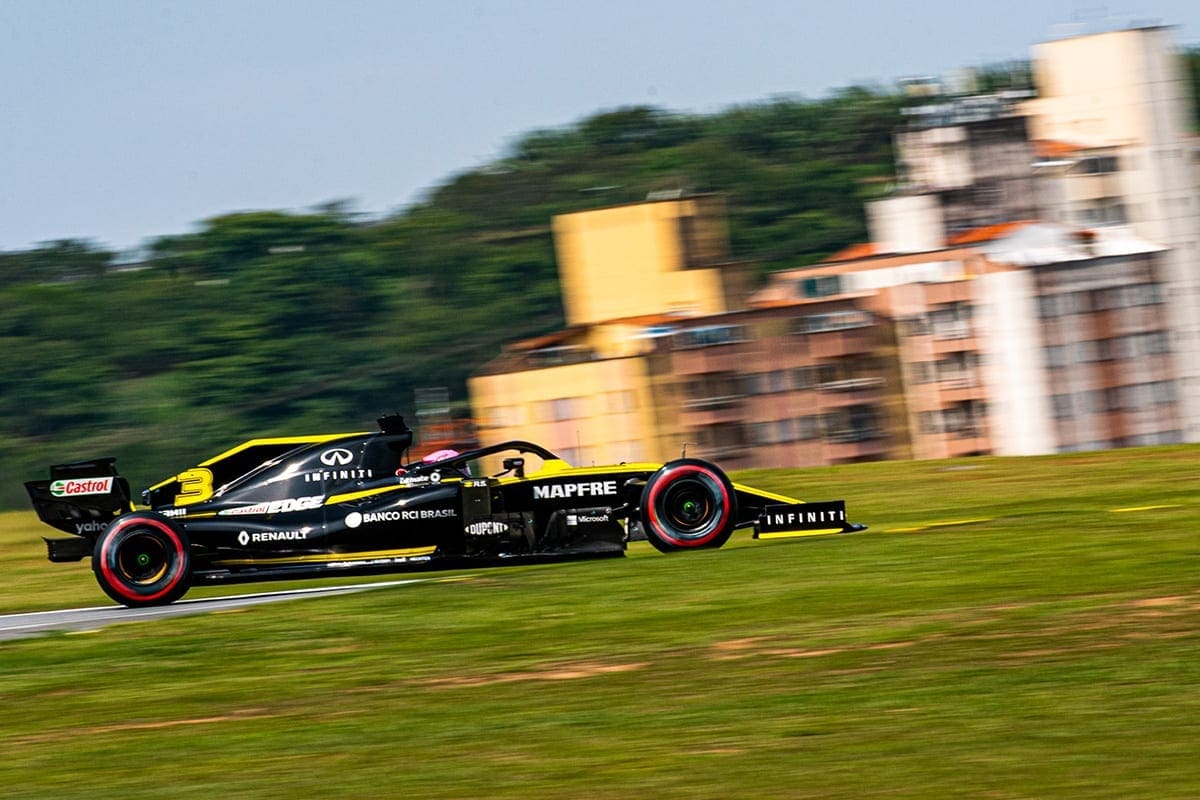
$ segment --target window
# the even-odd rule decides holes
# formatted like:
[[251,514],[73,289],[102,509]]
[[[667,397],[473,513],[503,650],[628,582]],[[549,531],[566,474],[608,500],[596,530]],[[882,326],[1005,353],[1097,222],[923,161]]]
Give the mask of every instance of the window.
[[528,357],[531,364],[539,366],[548,366],[578,363],[594,359],[595,353],[590,348],[575,345],[540,348],[529,352]]
[[936,363],[937,380],[942,381],[952,381],[959,384],[968,384],[972,382],[972,369],[978,358],[973,358],[974,354],[963,351],[949,353],[945,358]]
[[636,409],[636,399],[634,393],[628,390],[620,391],[604,392],[605,408],[606,412],[612,414],[628,412]]
[[1139,410],[1147,407],[1151,405],[1151,394],[1149,384],[1137,384],[1123,387],[1123,407],[1130,410]]
[[580,397],[567,397],[544,401],[539,404],[539,421],[560,421],[579,418],[586,415],[586,398]]
[[935,338],[948,339],[964,338],[970,335],[969,323],[972,317],[972,310],[970,305],[964,302],[954,302],[936,308],[930,315]]
[[1070,349],[1074,351],[1074,360],[1079,363],[1089,363],[1099,360],[1099,349],[1096,341],[1080,341],[1073,344]]
[[1137,358],[1141,356],[1166,354],[1171,352],[1169,334],[1165,331],[1153,331],[1144,333],[1131,334],[1113,339],[1112,351],[1113,357],[1123,359]]
[[841,293],[841,276],[834,275],[805,278],[798,282],[799,288],[799,295],[806,298],[815,298],[836,295]]
[[1149,354],[1165,354],[1170,352],[1170,343],[1169,334],[1165,331],[1154,331],[1143,335],[1144,339],[1145,352]]
[[746,376],[737,376],[725,373],[716,373],[699,380],[688,381],[686,385],[686,394],[685,407],[695,409],[720,407],[738,403],[743,396]]
[[491,427],[510,427],[524,424],[524,407],[519,405],[511,406],[498,406],[488,409],[485,413],[486,424]]
[[1002,194],[1000,186],[994,181],[979,181],[973,188],[973,197],[974,201],[977,205],[986,207],[999,205],[1002,199]]
[[1070,418],[1072,415],[1072,399],[1070,395],[1061,394],[1057,394],[1052,397],[1053,410],[1055,419],[1061,420]]
[[809,367],[799,367],[791,370],[792,389],[797,390],[804,390],[812,387],[813,383],[813,368]]
[[910,369],[913,383],[919,384],[923,384],[932,382],[936,379],[935,362],[924,361],[920,362],[914,362],[910,364]]
[[1159,304],[1163,302],[1163,293],[1161,284],[1155,283],[1143,283],[1095,291],[1095,305],[1097,310],[1120,308]]
[[854,405],[825,413],[822,418],[825,441],[832,443],[845,443],[866,441],[880,438],[883,434],[876,409],[868,405]]
[[1141,284],[1136,284],[1126,287],[1126,292],[1130,296],[1132,305],[1146,305],[1159,304],[1163,302],[1162,286],[1157,283],[1143,283]]
[[1175,383],[1168,381],[1155,382],[1150,384],[1150,391],[1153,402],[1157,405],[1175,403],[1176,399]]
[[747,423],[746,428],[747,438],[752,445],[764,445],[769,443],[770,431],[770,427],[768,423]]
[[872,317],[865,311],[839,311],[800,317],[793,321],[792,332],[796,334],[813,333],[850,329],[868,326],[872,324]]
[[720,326],[708,326],[689,329],[679,331],[672,336],[673,346],[677,349],[688,349],[729,344],[745,341],[747,337],[742,325],[722,325]]
[[747,435],[753,445],[768,445],[789,442],[797,438],[796,429],[792,420],[787,419],[765,422],[747,424]]
[[922,336],[930,334],[929,320],[923,315],[906,318],[900,321],[900,326],[901,334],[905,336]]
[[937,434],[943,432],[943,423],[941,411],[926,411],[920,413],[919,417],[920,423],[920,429],[923,434]]
[[632,440],[628,441],[616,442],[609,445],[614,460],[620,463],[638,462],[644,460],[643,449],[641,442]]
[[1126,211],[1124,205],[1120,200],[1113,198],[1097,201],[1097,208],[1098,222],[1102,224],[1117,225],[1123,225],[1128,221]]
[[757,395],[765,393],[766,389],[766,375],[762,373],[752,373],[743,376],[742,380],[744,393],[750,395]]
[[1116,156],[1090,156],[1079,160],[1074,166],[1071,171],[1076,174],[1092,175],[1097,174],[1106,174],[1113,173],[1118,171],[1118,162]]

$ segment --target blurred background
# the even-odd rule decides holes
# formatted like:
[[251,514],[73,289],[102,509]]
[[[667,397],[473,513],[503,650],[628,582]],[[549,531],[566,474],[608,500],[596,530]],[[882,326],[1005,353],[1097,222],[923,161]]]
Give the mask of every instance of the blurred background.
[[1128,15],[1063,3],[1007,4],[1002,15],[934,3],[920,11],[798,10],[793,3],[715,4],[701,20],[687,3],[655,2],[584,11],[539,2],[442,8],[390,3],[108,4],[0,2],[0,62],[8,76],[0,102],[0,508],[25,506],[21,484],[59,461],[114,454],[135,486],[144,486],[249,437],[369,429],[378,413],[401,410],[416,424],[423,451],[517,437],[541,442],[577,463],[707,456],[731,469],[984,454],[1029,454],[1200,441],[1200,196],[1197,9],[1179,2]]

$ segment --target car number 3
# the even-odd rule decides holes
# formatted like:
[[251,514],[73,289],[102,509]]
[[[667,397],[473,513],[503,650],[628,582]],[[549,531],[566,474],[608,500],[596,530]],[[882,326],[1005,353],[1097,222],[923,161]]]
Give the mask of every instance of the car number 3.
[[202,502],[209,499],[213,493],[212,483],[213,477],[211,471],[205,468],[193,468],[180,473],[177,477],[180,486],[180,490],[175,499],[175,505],[184,505]]

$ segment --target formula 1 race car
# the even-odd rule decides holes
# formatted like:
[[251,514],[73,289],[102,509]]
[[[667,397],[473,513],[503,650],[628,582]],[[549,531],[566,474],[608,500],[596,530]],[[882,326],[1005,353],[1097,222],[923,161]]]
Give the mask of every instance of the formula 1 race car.
[[[414,436],[400,415],[380,417],[379,432],[253,439],[148,488],[144,508],[132,505],[128,481],[117,473],[113,457],[50,467],[51,479],[25,483],[40,520],[74,536],[46,540],[50,562],[70,562],[90,558],[98,583],[111,598],[129,607],[164,604],[177,600],[194,584],[281,579],[623,555],[632,530],[664,552],[721,547],[736,528],[753,527],[755,538],[852,532],[866,527],[847,523],[843,501],[811,503],[733,484],[715,464],[687,457],[665,463],[573,468],[543,447],[524,441],[509,441],[467,452],[441,451],[411,463],[406,457]],[[502,471],[494,475],[479,474],[484,464],[501,458]],[[527,456],[537,459],[536,470],[526,471]]]

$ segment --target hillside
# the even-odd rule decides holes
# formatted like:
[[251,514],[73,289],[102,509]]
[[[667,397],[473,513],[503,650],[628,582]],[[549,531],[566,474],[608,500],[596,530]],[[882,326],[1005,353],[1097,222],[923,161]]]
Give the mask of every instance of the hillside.
[[900,97],[880,90],[848,89],[823,100],[783,99],[737,107],[712,116],[690,116],[642,106],[601,113],[563,129],[532,132],[513,144],[508,157],[452,178],[423,202],[385,219],[365,219],[337,202],[304,214],[262,210],[204,220],[196,233],[154,240],[135,269],[85,242],[63,241],[28,252],[0,254],[0,458],[0,508],[25,505],[18,480],[38,476],[49,462],[106,454],[116,455],[135,486],[144,485],[248,436],[368,426],[381,410],[412,411],[414,387],[446,385],[461,403],[468,373],[497,353],[502,342],[561,327],[562,318],[549,222],[554,214],[642,199],[655,191],[720,192],[728,198],[733,253],[767,268],[808,263],[864,236],[863,200],[884,190],[892,169],[891,132],[899,122]]
[[[0,476],[0,509],[26,505],[20,481],[41,475],[50,462],[113,454],[138,488],[250,436],[368,427],[381,410],[414,411],[414,388],[445,385],[458,405],[465,401],[465,378],[509,341],[563,325],[549,223],[555,214],[644,199],[651,192],[716,192],[726,196],[733,255],[757,263],[759,272],[811,263],[865,237],[864,201],[889,191],[893,170],[891,134],[902,121],[903,97],[888,89],[855,87],[813,100],[786,97],[739,106],[711,115],[689,115],[644,106],[605,111],[566,127],[525,134],[499,160],[449,178],[421,202],[381,219],[356,214],[350,204],[335,202],[301,213],[266,210],[218,216],[198,223],[197,232],[152,240],[136,265],[88,242],[64,240],[24,252],[0,252]],[[1000,64],[980,71],[980,89],[999,89],[1028,70]],[[1186,53],[1194,90],[1200,86],[1200,47]]]

